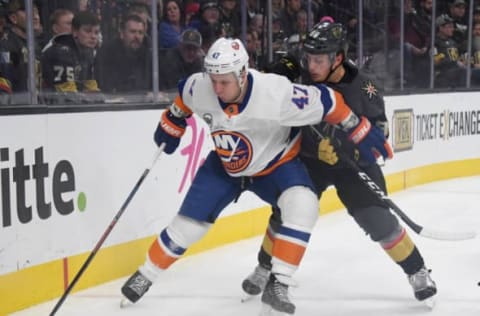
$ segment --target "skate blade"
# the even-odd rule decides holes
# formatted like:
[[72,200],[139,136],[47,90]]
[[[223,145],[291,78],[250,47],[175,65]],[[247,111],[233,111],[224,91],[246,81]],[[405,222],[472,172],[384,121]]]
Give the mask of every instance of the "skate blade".
[[269,305],[264,303],[262,303],[262,308],[260,312],[259,316],[290,316],[294,314],[290,314],[283,312],[278,311],[274,309]]
[[251,301],[257,297],[259,296],[257,295],[253,295],[245,294],[241,299],[241,303],[245,303]]
[[435,297],[431,297],[429,298],[428,298],[424,300],[424,304],[429,310],[433,310],[435,306],[436,302]]
[[120,302],[120,307],[121,309],[126,308],[134,304],[126,298],[122,298]]

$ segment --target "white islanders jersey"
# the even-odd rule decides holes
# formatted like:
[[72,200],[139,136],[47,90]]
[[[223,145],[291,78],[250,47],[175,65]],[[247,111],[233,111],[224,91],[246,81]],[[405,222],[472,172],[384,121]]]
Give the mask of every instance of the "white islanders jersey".
[[247,91],[242,104],[225,104],[216,96],[209,76],[204,73],[198,73],[191,75],[180,89],[180,107],[186,107],[205,121],[210,129],[215,149],[221,160],[227,173],[233,177],[248,176],[255,176],[267,174],[279,165],[294,158],[298,154],[300,147],[300,133],[299,128],[291,128],[318,123],[323,119],[325,112],[330,113],[335,110],[338,95],[325,86],[309,86],[291,83],[288,79],[278,75],[261,73],[255,70],[249,70]]

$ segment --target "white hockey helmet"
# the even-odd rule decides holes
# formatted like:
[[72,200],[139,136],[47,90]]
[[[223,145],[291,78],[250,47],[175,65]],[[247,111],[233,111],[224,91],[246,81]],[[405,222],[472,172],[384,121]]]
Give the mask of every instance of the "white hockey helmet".
[[208,74],[225,74],[233,72],[240,84],[243,87],[242,76],[248,69],[248,63],[249,57],[247,52],[242,43],[239,39],[223,38],[218,38],[213,44],[208,51],[204,59],[204,65],[205,69]]

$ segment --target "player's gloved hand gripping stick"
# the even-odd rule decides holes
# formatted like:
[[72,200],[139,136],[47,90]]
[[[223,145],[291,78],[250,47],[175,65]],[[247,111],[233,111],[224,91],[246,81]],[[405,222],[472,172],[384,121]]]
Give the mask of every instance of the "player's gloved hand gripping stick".
[[170,154],[174,152],[178,146],[180,142],[181,137],[184,135],[187,124],[186,119],[182,117],[175,116],[169,108],[163,112],[161,120],[154,134],[154,139],[158,146],[163,143],[165,144],[165,153]]
[[[416,233],[424,237],[438,240],[453,241],[460,241],[476,238],[476,233],[472,231],[455,232],[441,231],[427,228],[422,226],[415,222],[398,207],[383,191],[357,164],[353,159],[339,148],[338,147],[334,149],[339,159],[343,161],[351,168],[355,171],[360,179],[370,191],[376,195],[379,200],[392,210]],[[310,126],[312,130],[321,140],[325,137],[313,126]],[[361,150],[361,154],[365,152],[365,150]],[[364,145],[364,149],[368,147]],[[333,146],[334,142],[332,142]]]

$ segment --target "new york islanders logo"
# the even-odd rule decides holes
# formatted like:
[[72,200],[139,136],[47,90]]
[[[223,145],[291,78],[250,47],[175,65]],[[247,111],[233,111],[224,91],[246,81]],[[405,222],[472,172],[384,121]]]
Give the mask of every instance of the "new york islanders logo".
[[220,131],[212,132],[212,136],[216,149],[216,151],[222,162],[227,172],[232,174],[240,172],[246,169],[252,160],[252,146],[250,142],[243,134],[234,132],[225,131]]

